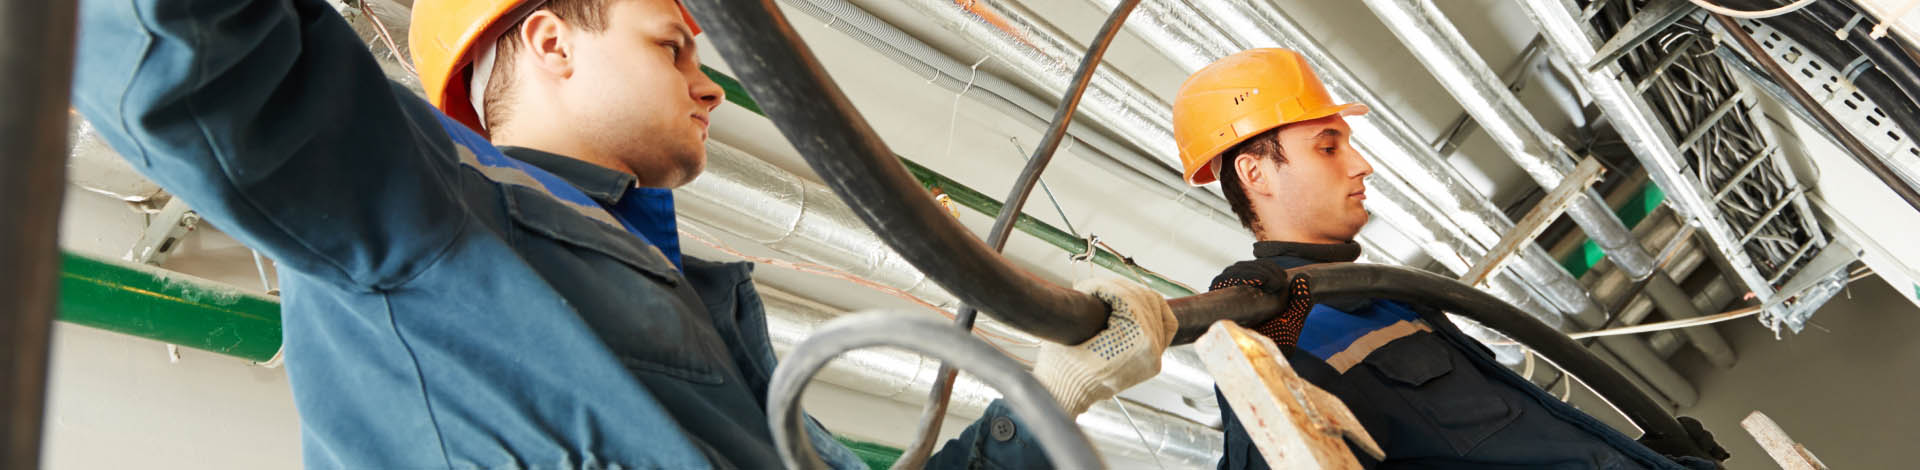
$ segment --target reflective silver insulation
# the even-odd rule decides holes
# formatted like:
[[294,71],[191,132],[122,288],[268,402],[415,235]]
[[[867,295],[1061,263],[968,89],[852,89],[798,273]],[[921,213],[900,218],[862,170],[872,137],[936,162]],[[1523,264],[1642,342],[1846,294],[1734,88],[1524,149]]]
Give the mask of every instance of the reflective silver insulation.
[[[1555,188],[1574,165],[1571,153],[1560,140],[1540,125],[1437,7],[1429,0],[1364,0],[1374,13],[1386,24],[1508,155],[1519,166],[1543,188]],[[1586,196],[1568,206],[1567,213],[1605,252],[1608,257],[1636,279],[1643,279],[1653,273],[1652,256],[1642,249],[1595,191],[1587,190]]]
[[[1712,192],[1686,171],[1685,161],[1675,144],[1675,139],[1660,123],[1651,106],[1634,91],[1633,85],[1618,64],[1609,64],[1595,71],[1574,73],[1655,181],[1666,193],[1670,204],[1710,238],[1716,252],[1726,259],[1743,284],[1764,302],[1772,300],[1773,290],[1765,276],[1760,273],[1746,251],[1740,248],[1739,237],[1725,221],[1719,218],[1708,196]],[[1571,64],[1589,64],[1595,59],[1598,38],[1581,20],[1581,11],[1568,0],[1520,0],[1520,4],[1558,54]],[[1782,312],[1776,307],[1768,310],[1777,317]]]
[[[1085,49],[1019,4],[1004,0],[977,0],[960,3],[949,0],[904,0],[943,27],[958,34],[968,42],[989,52],[990,56],[1007,64],[1033,86],[1054,95],[1064,93]],[[1179,168],[1175,143],[1170,129],[1171,109],[1147,89],[1108,66],[1097,70],[1079,108],[1102,125],[1109,127],[1137,147],[1157,156],[1170,168]],[[968,10],[978,10],[993,15],[991,21]]]
[[[711,140],[707,142],[708,160],[705,173],[691,183],[675,191],[678,214],[695,223],[747,239],[805,261],[829,266],[903,291],[952,311],[960,307],[960,301],[894,252],[859,220],[853,210],[823,185],[803,179],[726,144]],[[1169,355],[1163,359],[1163,373],[1150,382],[1185,397],[1211,397],[1213,383],[1201,364],[1189,356]],[[980,329],[1033,345],[1041,340],[989,318],[979,318]]]
[[[1163,412],[1122,399],[1099,402],[1076,420],[1110,465],[1122,460],[1134,462],[1157,462],[1169,468],[1213,468],[1224,448],[1221,432]],[[834,361],[816,377],[829,383],[917,406],[925,400],[939,369],[939,361],[903,351],[883,349],[868,349],[849,352]],[[796,298],[791,294],[761,288],[767,313],[769,336],[777,353],[784,357],[791,348],[812,334],[819,325],[843,314]],[[1000,393],[963,373],[955,382],[949,410],[950,414],[968,417],[979,417]]]
[[[1051,100],[1044,100],[992,73],[958,61],[845,0],[783,0],[783,4],[808,15],[870,48],[918,75],[929,77],[930,82],[993,108],[1036,129],[1047,129],[1054,109]],[[1237,220],[1224,199],[1212,192],[1187,188],[1178,170],[1130,146],[1117,142],[1106,133],[1091,126],[1071,126],[1068,131],[1073,144],[1062,150],[1093,156],[1089,162],[1138,186],[1154,191],[1157,196],[1177,201],[1222,223],[1237,226]],[[1118,127],[1083,109],[1082,114],[1108,128]]]

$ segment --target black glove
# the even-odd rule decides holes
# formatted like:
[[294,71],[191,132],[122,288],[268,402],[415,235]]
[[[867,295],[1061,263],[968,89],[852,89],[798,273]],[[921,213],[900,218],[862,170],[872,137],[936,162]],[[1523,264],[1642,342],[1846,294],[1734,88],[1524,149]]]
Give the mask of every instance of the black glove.
[[1272,339],[1282,349],[1296,346],[1299,334],[1305,319],[1313,304],[1310,293],[1307,288],[1307,277],[1303,275],[1293,275],[1276,263],[1262,260],[1249,260],[1235,263],[1214,279],[1210,290],[1241,286],[1252,287],[1265,293],[1286,299],[1285,308],[1272,319],[1252,329]]
[[[1677,418],[1687,436],[1647,436],[1640,439],[1640,443],[1655,451],[1667,456],[1693,456],[1710,458],[1717,462],[1725,462],[1731,455],[1713,439],[1713,435],[1695,418],[1685,416]],[[1702,452],[1706,455],[1695,455]]]

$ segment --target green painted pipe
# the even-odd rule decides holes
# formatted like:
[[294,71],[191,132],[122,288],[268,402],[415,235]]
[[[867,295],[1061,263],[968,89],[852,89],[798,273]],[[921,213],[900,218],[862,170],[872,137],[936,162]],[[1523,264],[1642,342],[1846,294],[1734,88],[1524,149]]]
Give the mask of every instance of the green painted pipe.
[[282,341],[280,307],[276,300],[212,281],[152,267],[104,260],[64,251],[59,296],[59,316],[63,321],[262,362],[270,360],[279,352]]
[[[1003,206],[1002,202],[903,157],[899,157],[902,162],[924,187],[948,195],[952,201],[991,217],[996,216]],[[1093,263],[1138,281],[1168,296],[1181,297],[1193,295],[1194,291],[1178,283],[1133,264],[1106,250],[1096,250]],[[1088,249],[1086,240],[1023,213],[1015,222],[1015,228],[1073,255],[1083,255]],[[701,66],[706,74],[725,89],[727,100],[748,110],[764,116],[759,107],[737,80],[709,67]]]

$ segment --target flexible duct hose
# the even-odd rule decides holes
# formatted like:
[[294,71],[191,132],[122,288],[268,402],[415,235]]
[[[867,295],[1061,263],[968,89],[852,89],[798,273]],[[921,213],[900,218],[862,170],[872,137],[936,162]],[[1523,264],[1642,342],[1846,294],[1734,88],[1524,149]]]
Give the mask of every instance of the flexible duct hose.
[[768,411],[775,442],[786,468],[811,470],[828,468],[815,451],[805,428],[807,421],[798,405],[808,381],[830,361],[845,352],[872,347],[895,347],[938,358],[945,364],[956,364],[1002,393],[1008,405],[1028,426],[1020,432],[1032,433],[1056,469],[1091,469],[1104,467],[1084,434],[1039,382],[1012,359],[962,331],[935,319],[900,314],[864,313],[834,319],[796,347],[775,370],[768,389]]
[[[1057,343],[1077,345],[1102,330],[1109,314],[1107,306],[1091,296],[1050,283],[1008,263],[937,206],[912,179],[828,75],[771,0],[686,0],[685,4],[702,22],[718,49],[769,116],[812,167],[888,245],[968,304],[976,305],[1004,323]],[[1637,389],[1620,372],[1605,365],[1571,339],[1491,295],[1437,275],[1401,267],[1329,263],[1292,270],[1317,300],[1347,296],[1382,297],[1451,311],[1473,319],[1528,346],[1581,379],[1621,409],[1631,420],[1654,437],[1685,437],[1685,430],[1663,406]],[[1175,343],[1191,342],[1212,322],[1225,319],[1245,325],[1261,323],[1280,311],[1288,299],[1242,286],[1169,301],[1181,324]]]

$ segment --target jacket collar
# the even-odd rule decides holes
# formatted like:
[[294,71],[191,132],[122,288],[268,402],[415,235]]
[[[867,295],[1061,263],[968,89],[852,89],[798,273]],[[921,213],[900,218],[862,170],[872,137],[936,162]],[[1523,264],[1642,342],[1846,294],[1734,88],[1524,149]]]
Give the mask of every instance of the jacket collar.
[[604,206],[613,206],[619,202],[635,184],[637,178],[633,175],[616,171],[573,158],[534,149],[520,147],[504,146],[499,149],[508,156],[539,168],[561,178]]
[[1304,259],[1313,263],[1352,262],[1358,258],[1361,252],[1360,246],[1353,242],[1330,244],[1323,244],[1277,241],[1259,241],[1254,244],[1254,257],[1259,258],[1288,257]]

